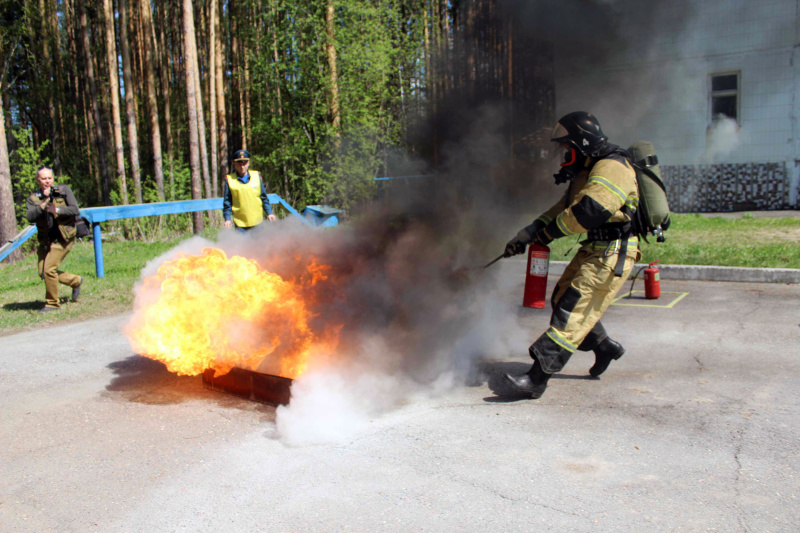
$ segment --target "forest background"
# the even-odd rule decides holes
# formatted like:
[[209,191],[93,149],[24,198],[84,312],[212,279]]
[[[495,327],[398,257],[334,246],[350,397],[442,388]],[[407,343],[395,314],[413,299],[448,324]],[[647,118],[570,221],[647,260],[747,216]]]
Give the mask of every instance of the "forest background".
[[[54,169],[57,182],[71,185],[82,207],[218,197],[234,150],[243,148],[252,152],[252,167],[267,177],[271,190],[298,208],[319,202],[354,211],[376,197],[375,177],[432,173],[442,164],[442,148],[458,141],[475,115],[488,106],[499,120],[493,129],[503,141],[493,164],[510,164],[531,154],[536,130],[553,123],[552,43],[547,35],[536,36],[515,18],[519,2],[488,0],[161,0],[157,2],[122,0],[0,0],[0,114],[0,237],[6,242],[24,223],[24,198],[35,189],[35,170],[44,163]],[[202,232],[207,217],[197,212],[192,221],[194,233]]]

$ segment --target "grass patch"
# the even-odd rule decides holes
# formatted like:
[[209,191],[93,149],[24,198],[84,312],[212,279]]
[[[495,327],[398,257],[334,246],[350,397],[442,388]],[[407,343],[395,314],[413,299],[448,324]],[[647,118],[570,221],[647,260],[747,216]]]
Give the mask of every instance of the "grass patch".
[[[663,264],[677,264],[772,268],[800,268],[800,218],[788,217],[771,217],[757,218],[745,214],[742,218],[706,217],[696,214],[674,214],[671,226],[666,233],[667,239],[665,243],[656,243],[654,238],[650,238],[650,243],[642,243],[643,256],[640,262],[647,263],[658,260]],[[559,239],[551,245],[553,260],[568,260],[578,250],[577,237]]]
[[94,247],[90,242],[77,242],[62,265],[62,270],[84,277],[80,301],[75,303],[70,302],[71,288],[60,285],[60,298],[62,309],[57,312],[41,314],[37,313],[44,305],[45,290],[44,284],[37,274],[37,261],[35,253],[25,255],[24,259],[12,265],[0,265],[0,335],[38,328],[43,326],[118,314],[132,310],[133,294],[132,289],[146,263],[177,245],[184,238],[173,238],[162,242],[146,243],[133,241],[103,242],[105,278],[97,278],[95,274]]

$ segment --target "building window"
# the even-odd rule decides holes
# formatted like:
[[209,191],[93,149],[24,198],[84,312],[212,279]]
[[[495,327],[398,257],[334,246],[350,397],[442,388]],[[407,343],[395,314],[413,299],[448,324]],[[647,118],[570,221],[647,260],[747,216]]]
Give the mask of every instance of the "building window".
[[723,118],[729,118],[739,122],[739,102],[740,72],[711,74],[710,106],[712,123]]

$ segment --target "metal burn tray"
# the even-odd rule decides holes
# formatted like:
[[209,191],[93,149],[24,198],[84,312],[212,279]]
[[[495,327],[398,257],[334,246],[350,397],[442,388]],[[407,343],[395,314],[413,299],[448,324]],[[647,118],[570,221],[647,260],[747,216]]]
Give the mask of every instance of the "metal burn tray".
[[289,404],[292,379],[239,368],[235,368],[225,375],[214,375],[215,371],[211,369],[205,370],[202,375],[202,382],[204,387],[213,390],[226,393],[254,401],[276,405],[280,404],[284,405]]

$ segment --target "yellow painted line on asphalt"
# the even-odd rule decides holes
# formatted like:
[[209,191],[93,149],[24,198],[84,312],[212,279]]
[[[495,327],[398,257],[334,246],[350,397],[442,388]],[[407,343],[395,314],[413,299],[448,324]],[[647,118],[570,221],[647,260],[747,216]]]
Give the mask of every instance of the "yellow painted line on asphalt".
[[[672,308],[682,299],[690,293],[688,292],[662,292],[660,296],[669,295],[675,295],[671,302],[665,305],[660,304],[650,303],[658,300],[647,300],[643,298],[637,297],[634,295],[637,293],[644,295],[644,291],[635,290],[633,292],[634,296],[629,298],[627,292],[622,296],[617,297],[612,303],[612,305],[625,306],[650,307],[663,308]],[[649,303],[632,303],[638,299],[642,299],[643,301]],[[619,303],[621,300],[629,300],[625,303]]]

